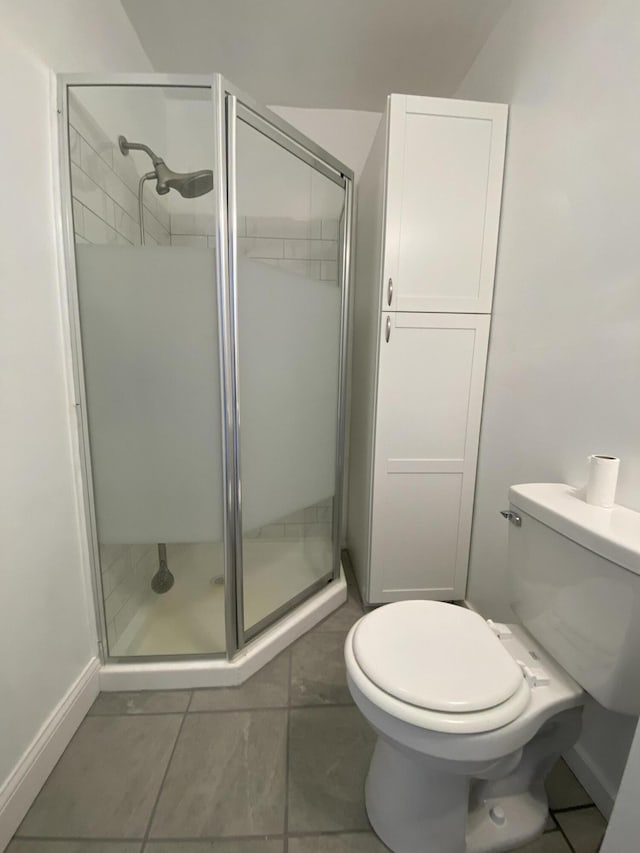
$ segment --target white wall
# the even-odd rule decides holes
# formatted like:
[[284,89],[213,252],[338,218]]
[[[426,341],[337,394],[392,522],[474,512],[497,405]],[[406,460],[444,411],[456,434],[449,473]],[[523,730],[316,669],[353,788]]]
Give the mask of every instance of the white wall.
[[357,183],[370,150],[382,113],[364,111],[329,109],[307,109],[292,107],[275,106],[271,109],[346,165],[353,169]]
[[[603,3],[598,0],[515,0],[500,20],[460,87],[457,97],[505,102],[511,105],[499,254],[481,439],[468,595],[489,616],[507,619],[506,525],[497,512],[506,506],[508,484],[531,481],[560,481],[579,485],[585,477],[585,457],[594,451],[622,457],[618,502],[640,510],[640,406],[637,393],[640,364],[640,146],[640,114],[637,103],[640,86],[640,5],[634,0]],[[601,783],[615,794],[633,731],[633,721],[591,710],[581,747]]]
[[56,238],[58,211],[54,207],[52,122],[55,112],[51,94],[50,70],[149,69],[149,63],[121,8],[115,0],[61,0],[51,4],[28,0],[1,0],[0,5],[0,94],[5,132],[0,135],[0,158],[6,165],[0,219],[0,289],[4,327],[0,339],[2,418],[2,492],[0,498],[0,539],[2,550],[2,594],[0,598],[0,786],[18,763],[46,719],[98,650],[87,583],[84,535],[79,521],[74,416],[61,296]]
[[638,805],[640,798],[640,727],[634,738],[629,756],[609,825],[600,853],[628,853],[638,848]]

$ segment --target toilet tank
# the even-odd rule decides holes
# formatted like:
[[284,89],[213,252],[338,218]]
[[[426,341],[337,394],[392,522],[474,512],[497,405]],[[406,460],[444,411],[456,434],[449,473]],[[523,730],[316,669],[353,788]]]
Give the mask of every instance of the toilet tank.
[[599,703],[612,711],[640,715],[640,513],[618,506],[607,510],[586,504],[576,489],[563,484],[526,484],[511,487],[509,492],[510,510],[518,516],[510,519],[508,540],[508,563],[511,605],[519,621],[574,679]]

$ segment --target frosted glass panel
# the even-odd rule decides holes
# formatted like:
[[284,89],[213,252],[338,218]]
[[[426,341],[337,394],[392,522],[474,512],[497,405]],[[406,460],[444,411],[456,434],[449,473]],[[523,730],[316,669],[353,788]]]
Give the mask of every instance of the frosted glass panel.
[[244,630],[268,624],[289,602],[331,578],[333,570],[332,514],[335,482],[341,304],[339,277],[339,236],[344,190],[244,121],[237,122],[237,161],[238,257],[237,278],[243,550]]
[[80,308],[98,533],[101,544],[172,542],[215,542],[222,537],[219,368],[214,260],[212,251],[178,247],[79,246],[77,252]]
[[271,524],[303,507],[314,505],[333,494],[335,477],[335,451],[340,315],[340,291],[322,281],[306,280],[302,285],[298,276],[248,260],[239,260],[239,315],[242,319],[240,361],[243,516],[244,527],[249,530]]

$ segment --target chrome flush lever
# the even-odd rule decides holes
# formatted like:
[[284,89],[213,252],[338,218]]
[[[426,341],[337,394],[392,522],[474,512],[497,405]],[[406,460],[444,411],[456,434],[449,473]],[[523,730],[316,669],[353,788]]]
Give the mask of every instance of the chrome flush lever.
[[520,527],[522,523],[521,517],[516,513],[510,510],[503,510],[499,512],[503,517],[509,521],[517,527]]

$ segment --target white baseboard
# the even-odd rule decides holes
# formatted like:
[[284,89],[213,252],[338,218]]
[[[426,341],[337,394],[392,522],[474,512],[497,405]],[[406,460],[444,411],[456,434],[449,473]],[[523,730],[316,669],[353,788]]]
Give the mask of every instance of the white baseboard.
[[0,852],[5,849],[43,785],[97,696],[99,691],[99,677],[100,661],[94,657],[88,664],[43,725],[0,790]]
[[611,815],[617,791],[613,790],[609,782],[604,777],[600,769],[592,760],[588,754],[580,745],[576,744],[563,756],[569,766],[601,812],[608,820]]

